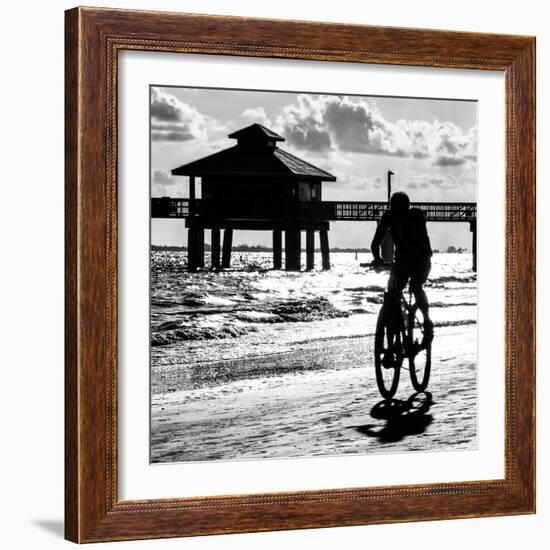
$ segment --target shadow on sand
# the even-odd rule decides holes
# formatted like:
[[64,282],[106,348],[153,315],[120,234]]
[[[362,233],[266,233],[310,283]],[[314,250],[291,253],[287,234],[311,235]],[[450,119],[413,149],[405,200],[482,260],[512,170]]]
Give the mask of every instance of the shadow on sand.
[[378,439],[380,443],[392,443],[400,441],[409,436],[422,434],[433,421],[433,416],[427,413],[433,404],[432,395],[428,392],[420,392],[412,395],[406,400],[393,399],[381,401],[374,405],[370,412],[372,418],[385,421],[385,425],[368,424],[361,426],[353,426],[359,433]]

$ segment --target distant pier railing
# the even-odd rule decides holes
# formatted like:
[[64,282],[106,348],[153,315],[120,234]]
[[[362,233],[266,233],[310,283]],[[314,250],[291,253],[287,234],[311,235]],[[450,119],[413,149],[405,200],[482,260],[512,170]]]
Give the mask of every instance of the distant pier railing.
[[[378,221],[389,206],[385,201],[326,201],[264,202],[255,200],[221,201],[217,200],[174,198],[151,198],[151,218],[187,218],[193,216],[202,216],[212,218],[280,219],[289,218],[302,218],[316,220],[337,221],[341,220],[354,221]],[[428,222],[466,222],[475,223],[477,216],[476,202],[414,202],[411,206],[422,209]]]

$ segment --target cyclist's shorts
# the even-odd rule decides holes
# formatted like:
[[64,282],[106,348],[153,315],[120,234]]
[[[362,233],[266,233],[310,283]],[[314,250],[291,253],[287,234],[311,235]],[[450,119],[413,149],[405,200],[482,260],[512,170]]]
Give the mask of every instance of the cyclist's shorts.
[[431,268],[431,262],[430,258],[411,264],[403,262],[396,262],[393,264],[388,283],[388,290],[396,290],[400,292],[403,291],[410,279],[410,284],[411,288],[422,287],[427,281]]

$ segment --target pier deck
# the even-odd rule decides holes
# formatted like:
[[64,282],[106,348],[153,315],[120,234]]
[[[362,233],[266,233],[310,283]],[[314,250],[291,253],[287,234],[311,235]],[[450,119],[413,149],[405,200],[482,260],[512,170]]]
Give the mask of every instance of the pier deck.
[[[308,269],[313,269],[314,233],[319,231],[323,256],[323,268],[330,269],[328,234],[329,221],[371,221],[378,222],[388,207],[387,201],[294,201],[222,200],[178,198],[151,198],[151,218],[186,219],[186,225],[189,231],[190,269],[204,268],[204,229],[211,229],[214,248],[212,266],[216,267],[220,264],[219,251],[220,230],[224,230],[223,251],[220,267],[229,267],[230,263],[233,229],[273,230],[274,267],[281,268],[282,230],[285,234],[286,270],[300,270],[300,232],[306,231]],[[473,271],[477,271],[477,204],[472,202],[413,202],[410,206],[422,209],[428,222],[457,222],[468,223],[472,236]]]
[[[186,218],[197,215],[209,218],[252,219],[295,218],[316,220],[341,221],[378,221],[388,207],[387,201],[299,201],[295,203],[265,204],[246,201],[213,201],[205,199],[194,199],[193,204],[189,198],[164,198],[151,198],[151,217],[156,218]],[[476,202],[413,202],[410,206],[422,209],[428,222],[466,222],[475,223],[477,214]],[[255,213],[252,218],[250,212]]]

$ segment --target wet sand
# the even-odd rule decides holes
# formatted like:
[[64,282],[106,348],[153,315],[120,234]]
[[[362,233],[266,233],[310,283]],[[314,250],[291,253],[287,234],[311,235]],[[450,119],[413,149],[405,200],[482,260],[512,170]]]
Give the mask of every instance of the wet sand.
[[209,373],[206,377],[198,376],[187,367],[152,370],[151,462],[166,462],[318,456],[386,452],[463,450],[477,448],[477,373],[476,324],[436,328],[432,354],[432,372],[427,393],[415,395],[407,370],[403,370],[396,398],[390,408],[382,401],[376,385],[373,361],[373,337],[338,338],[301,344],[298,349],[275,355],[245,358],[238,362],[224,361],[197,365],[195,370]]

